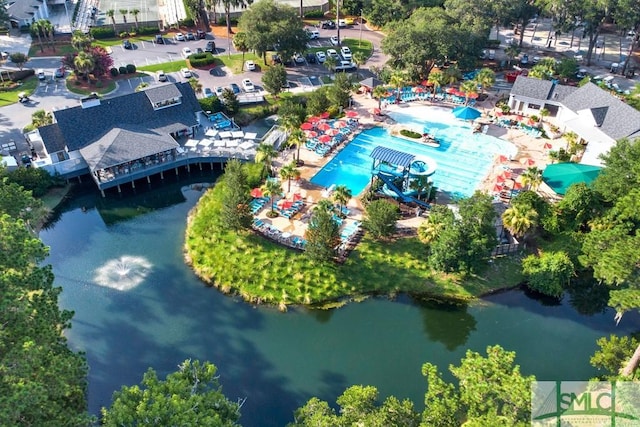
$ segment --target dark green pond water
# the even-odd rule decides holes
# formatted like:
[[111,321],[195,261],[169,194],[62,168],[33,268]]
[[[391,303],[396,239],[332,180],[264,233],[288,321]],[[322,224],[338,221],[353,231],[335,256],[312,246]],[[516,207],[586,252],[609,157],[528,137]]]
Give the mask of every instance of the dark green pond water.
[[[525,374],[534,374],[540,379],[584,380],[596,374],[588,362],[597,338],[610,333],[625,334],[640,329],[640,318],[628,314],[616,328],[611,309],[591,315],[579,314],[566,297],[561,303],[534,299],[518,289],[492,296],[463,309],[446,305],[417,303],[404,296],[395,301],[372,299],[327,313],[296,309],[284,314],[269,308],[255,308],[203,286],[184,263],[182,252],[186,216],[203,192],[182,182],[119,197],[113,193],[105,200],[92,191],[78,195],[65,204],[49,226],[39,234],[50,250],[48,261],[53,265],[57,284],[63,287],[61,306],[75,311],[73,326],[67,334],[73,348],[87,352],[89,364],[89,405],[93,414],[110,402],[112,393],[122,385],[138,384],[144,371],[151,366],[164,376],[186,358],[206,359],[217,364],[225,393],[230,399],[246,398],[241,421],[245,426],[283,426],[292,419],[292,411],[314,395],[331,402],[348,386],[359,383],[377,386],[383,397],[391,394],[412,399],[421,409],[426,385],[419,371],[426,360],[445,370],[450,363],[458,364],[467,349],[483,352],[487,345],[496,343],[517,352],[517,360]],[[594,296],[573,298],[579,303]]]

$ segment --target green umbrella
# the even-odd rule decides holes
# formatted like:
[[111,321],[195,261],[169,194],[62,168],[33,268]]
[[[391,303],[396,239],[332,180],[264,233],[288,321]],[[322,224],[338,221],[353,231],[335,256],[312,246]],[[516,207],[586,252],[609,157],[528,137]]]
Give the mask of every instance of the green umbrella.
[[584,183],[588,185],[597,177],[601,170],[601,167],[575,163],[557,163],[548,165],[543,172],[542,177],[543,181],[555,192],[561,195],[565,194],[569,186],[576,183]]

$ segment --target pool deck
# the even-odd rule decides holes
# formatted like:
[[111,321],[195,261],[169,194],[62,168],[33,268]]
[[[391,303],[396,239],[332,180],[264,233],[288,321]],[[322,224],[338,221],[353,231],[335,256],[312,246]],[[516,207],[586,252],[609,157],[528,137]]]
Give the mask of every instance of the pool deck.
[[[501,164],[497,157],[488,174],[477,189],[492,194],[499,175],[503,174],[505,170],[510,170],[514,180],[529,167],[527,161],[542,169],[549,163],[548,152],[566,146],[566,141],[562,138],[554,140],[533,137],[518,129],[508,129],[489,123],[490,115],[495,115],[494,105],[498,97],[493,93],[489,93],[489,97],[482,102],[478,102],[474,107],[482,111],[483,115],[478,121],[488,123],[487,134],[513,143],[518,149],[517,155],[507,162]],[[321,157],[303,147],[300,151],[300,157],[304,162],[304,166],[300,168],[301,178],[298,183],[292,183],[290,195],[297,192],[302,193],[307,202],[305,208],[292,220],[280,217],[270,221],[278,228],[303,237],[306,226],[305,215],[319,200],[327,197],[325,189],[310,183],[310,179],[347,143],[345,141],[326,157]],[[363,94],[356,94],[353,98],[353,109],[359,113],[359,121],[362,127],[367,128],[374,126],[387,126],[374,120],[373,109],[378,107],[378,101]],[[410,108],[414,105],[421,106],[456,106],[440,102],[415,101],[407,104],[391,105],[382,111],[392,111]],[[347,221],[362,220],[363,207],[359,199],[353,197],[347,205],[351,212]],[[285,150],[274,162],[274,167],[278,169],[293,160],[297,150]],[[401,226],[412,228],[417,228],[425,217],[402,219]],[[451,201],[444,194],[438,194],[438,203],[447,203]],[[356,134],[352,134],[347,141],[351,140]],[[545,148],[545,144],[550,144],[551,148]],[[287,190],[285,181],[283,188]]]

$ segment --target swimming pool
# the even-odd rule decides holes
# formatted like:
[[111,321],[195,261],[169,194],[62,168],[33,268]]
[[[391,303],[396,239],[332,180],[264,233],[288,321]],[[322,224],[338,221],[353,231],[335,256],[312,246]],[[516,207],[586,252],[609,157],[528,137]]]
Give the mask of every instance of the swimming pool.
[[369,155],[377,145],[416,155],[429,157],[437,163],[436,173],[431,178],[440,191],[445,191],[456,197],[469,197],[488,173],[496,156],[501,154],[510,157],[515,157],[517,149],[513,144],[505,140],[479,133],[472,134],[471,124],[457,120],[452,116],[451,109],[439,107],[413,106],[387,113],[396,121],[435,136],[441,142],[440,147],[436,148],[392,136],[385,128],[377,127],[365,131],[361,133],[310,179],[312,183],[326,188],[334,184],[347,186],[356,196],[370,183],[372,160]]

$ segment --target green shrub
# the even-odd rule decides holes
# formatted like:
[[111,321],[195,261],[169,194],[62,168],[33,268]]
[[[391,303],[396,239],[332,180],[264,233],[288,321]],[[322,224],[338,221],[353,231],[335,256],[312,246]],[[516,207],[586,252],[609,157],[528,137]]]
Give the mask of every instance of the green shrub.
[[213,113],[219,112],[223,110],[223,105],[219,98],[215,96],[212,97],[199,99],[198,101],[203,111],[210,111]]
[[423,136],[419,133],[411,130],[405,129],[401,129],[400,132],[401,135],[406,137],[414,139],[418,139],[422,137]]
[[154,34],[158,33],[158,28],[156,27],[141,27],[136,30],[138,35],[147,35]]
[[[218,25],[226,25],[226,17],[223,16],[219,18],[217,22]],[[230,22],[231,26],[237,26],[238,22],[238,18],[230,18]]]
[[136,71],[136,66],[132,64],[127,64],[126,67],[127,73],[130,74],[135,73]]
[[112,77],[117,77],[119,74],[119,72],[117,68],[113,67],[109,71]]
[[206,52],[201,54],[196,54],[190,55],[188,59],[191,66],[196,67],[209,65],[215,63],[215,57],[210,52]]
[[313,19],[317,18],[321,19],[324,18],[324,13],[321,9],[317,9],[315,10],[309,11],[305,13],[304,17],[308,19]]
[[180,21],[179,20],[179,25],[185,27],[193,27],[195,24],[193,19],[191,18],[186,18]]
[[95,27],[97,28],[92,28],[90,31],[90,35],[95,39],[107,39],[115,37],[115,33],[113,29],[114,28],[104,27]]
[[128,73],[127,69],[128,68],[124,66],[120,66],[118,70],[119,72],[119,74],[124,75]]
[[103,86],[103,82],[99,80],[97,82],[96,80],[95,86],[98,88],[102,88]]
[[119,35],[120,38],[126,38],[130,37],[130,36],[129,32],[123,31],[125,32],[120,32]]

